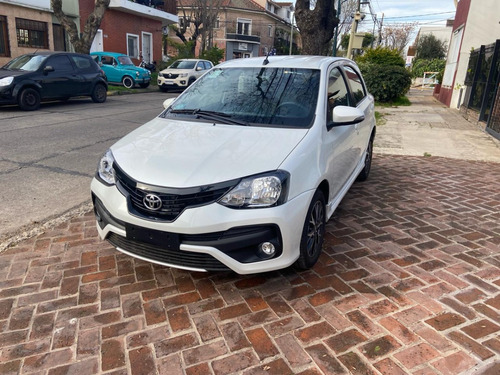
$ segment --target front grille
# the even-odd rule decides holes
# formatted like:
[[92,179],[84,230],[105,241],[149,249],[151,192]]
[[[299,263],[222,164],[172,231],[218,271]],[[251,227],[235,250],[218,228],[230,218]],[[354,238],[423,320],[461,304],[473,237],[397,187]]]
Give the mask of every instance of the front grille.
[[211,271],[225,271],[229,270],[225,265],[210,255],[201,253],[188,252],[179,250],[169,250],[152,245],[131,240],[111,232],[108,236],[107,239],[111,244],[131,254],[139,256],[150,260],[168,264],[175,266],[195,268]]
[[169,79],[174,79],[178,78],[179,74],[167,73],[162,74],[163,77]]
[[[147,219],[167,221],[174,221],[185,209],[210,204],[218,200],[237,184],[239,180],[230,181],[209,185],[187,188],[177,188],[161,187],[137,182],[120,169],[118,165],[114,163],[115,176],[119,190],[127,197],[129,205],[129,211],[133,214]],[[162,206],[159,210],[155,211],[150,210],[145,207],[143,201],[146,194],[156,194],[161,200]]]

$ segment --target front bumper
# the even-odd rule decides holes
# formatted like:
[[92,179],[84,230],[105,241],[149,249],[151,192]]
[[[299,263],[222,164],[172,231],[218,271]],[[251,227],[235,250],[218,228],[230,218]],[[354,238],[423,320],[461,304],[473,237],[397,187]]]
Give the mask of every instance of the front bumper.
[[188,85],[188,77],[185,77],[173,79],[168,79],[159,76],[158,78],[158,82],[157,83],[159,87],[166,88],[186,88]]
[[[204,206],[187,209],[173,222],[161,222],[140,218],[129,213],[126,199],[115,186],[106,186],[94,178],[91,186],[98,231],[101,238],[109,241],[120,251],[132,256],[155,263],[172,267],[196,271],[218,271],[230,269],[240,274],[260,273],[287,267],[293,264],[299,255],[300,240],[305,216],[313,192],[306,193],[280,206],[263,209],[250,209],[234,210],[215,203]],[[271,242],[276,248],[276,253],[271,257],[267,257],[259,249],[259,245],[264,242]]]
[[11,87],[3,87],[5,88],[0,88],[0,104],[14,104],[16,103],[16,99],[13,95],[13,88]]

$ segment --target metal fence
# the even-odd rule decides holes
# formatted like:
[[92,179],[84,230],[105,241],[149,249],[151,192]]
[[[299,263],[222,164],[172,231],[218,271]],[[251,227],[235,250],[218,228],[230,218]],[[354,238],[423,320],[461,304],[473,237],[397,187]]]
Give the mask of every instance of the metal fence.
[[500,73],[500,39],[494,43],[486,46],[483,46],[471,52],[465,82],[467,88],[465,92],[464,103],[464,107],[477,111],[479,114],[478,120],[488,122],[495,103],[497,90],[496,89],[499,83]]

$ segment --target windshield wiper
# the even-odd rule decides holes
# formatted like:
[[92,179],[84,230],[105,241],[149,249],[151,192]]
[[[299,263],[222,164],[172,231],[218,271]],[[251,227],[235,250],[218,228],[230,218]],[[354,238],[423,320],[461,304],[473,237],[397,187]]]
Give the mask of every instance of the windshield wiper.
[[248,122],[241,120],[233,119],[232,115],[222,112],[213,111],[198,109],[182,109],[176,110],[174,109],[169,111],[169,113],[178,114],[188,114],[193,115],[197,118],[202,118],[221,122],[227,124],[233,124],[237,125],[248,126],[249,124]]

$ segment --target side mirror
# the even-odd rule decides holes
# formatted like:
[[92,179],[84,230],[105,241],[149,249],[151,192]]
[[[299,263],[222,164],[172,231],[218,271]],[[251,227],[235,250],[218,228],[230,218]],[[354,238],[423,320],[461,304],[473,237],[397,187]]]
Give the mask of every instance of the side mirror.
[[52,72],[56,70],[51,66],[47,66],[43,69],[43,73],[45,74],[49,74],[47,73]]
[[163,103],[163,105],[164,109],[165,109],[169,108],[172,103],[173,103],[176,98],[167,98]]
[[196,71],[201,71],[202,69],[202,67],[198,66],[196,69]]
[[358,123],[364,121],[365,117],[364,112],[357,108],[345,106],[336,106],[332,111],[332,122],[327,125],[328,130],[334,127],[338,126],[353,125]]

